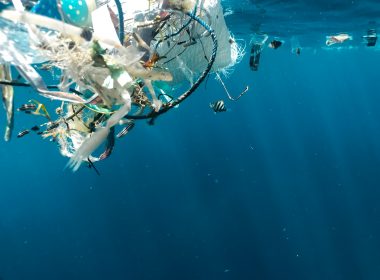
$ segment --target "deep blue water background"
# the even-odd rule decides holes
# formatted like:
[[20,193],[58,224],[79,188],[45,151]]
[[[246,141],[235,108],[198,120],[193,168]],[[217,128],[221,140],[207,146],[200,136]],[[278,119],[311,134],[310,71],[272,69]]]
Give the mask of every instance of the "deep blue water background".
[[[154,127],[141,123],[126,137],[119,141],[111,158],[97,165],[101,173],[100,178],[91,170],[84,167],[75,173],[63,169],[68,159],[60,156],[55,144],[32,135],[1,144],[0,233],[0,276],[2,280],[53,279],[264,279],[380,279],[380,111],[379,74],[380,52],[357,44],[357,50],[326,51],[320,49],[321,45],[310,46],[298,57],[290,53],[290,45],[286,44],[278,50],[264,49],[259,72],[250,72],[247,55],[226,82],[232,92],[239,92],[248,84],[252,90],[235,103],[226,101],[229,112],[214,115],[207,103],[226,97],[220,85],[213,78],[179,108],[159,118]],[[35,123],[35,118],[16,113],[16,132]],[[250,15],[238,25],[235,15],[230,15],[230,28],[236,33],[244,29]],[[20,105],[30,98],[32,91],[17,91],[16,104]],[[250,34],[244,31],[240,37],[249,41]],[[273,6],[278,1],[266,1]],[[322,37],[315,31],[315,39]]]

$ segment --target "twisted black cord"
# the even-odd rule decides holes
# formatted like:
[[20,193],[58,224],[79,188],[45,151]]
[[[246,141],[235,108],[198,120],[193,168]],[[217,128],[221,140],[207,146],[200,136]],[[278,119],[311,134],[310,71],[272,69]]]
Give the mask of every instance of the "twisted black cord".
[[[193,19],[191,16],[190,18],[177,32],[170,34],[167,35],[162,39],[158,41],[155,47],[156,50],[160,44],[166,40],[170,38],[178,35],[185,29],[190,25]],[[191,14],[194,16],[196,16],[197,11],[198,7],[198,4],[199,0],[197,0],[195,4],[194,8]],[[191,13],[187,13],[185,14],[189,14]]]

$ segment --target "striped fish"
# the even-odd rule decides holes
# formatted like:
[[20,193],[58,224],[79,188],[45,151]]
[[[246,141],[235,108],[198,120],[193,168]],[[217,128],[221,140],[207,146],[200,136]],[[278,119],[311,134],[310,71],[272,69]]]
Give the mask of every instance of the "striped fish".
[[30,130],[26,129],[27,130],[24,130],[18,133],[17,138],[20,138],[30,133]]
[[35,104],[23,104],[19,109],[18,107],[17,111],[23,111],[27,112],[30,111],[34,111],[38,108],[37,107]]
[[213,103],[210,103],[210,108],[216,113],[223,112],[227,111],[227,109],[225,105],[223,100],[219,100]]
[[117,138],[120,138],[126,135],[130,130],[134,128],[135,124],[134,122],[129,122],[131,123],[127,123],[129,124],[121,130],[117,135]]
[[[5,85],[4,86],[0,86],[0,92],[2,96],[3,105],[6,111],[7,123],[7,124],[4,137],[5,141],[9,141],[11,137],[12,132],[14,123],[14,119],[13,100],[14,93],[13,86]],[[11,81],[12,79],[10,66],[8,65],[0,65],[0,80],[5,81]]]

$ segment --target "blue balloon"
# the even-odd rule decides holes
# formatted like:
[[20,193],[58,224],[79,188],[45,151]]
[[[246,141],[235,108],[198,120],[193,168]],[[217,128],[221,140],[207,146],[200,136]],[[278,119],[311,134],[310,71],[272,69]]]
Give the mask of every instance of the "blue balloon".
[[43,15],[48,17],[61,20],[61,17],[58,11],[57,4],[56,0],[40,0],[32,9],[31,11],[37,14]]
[[67,21],[72,24],[78,26],[85,26],[89,24],[90,20],[90,15],[88,6],[85,0],[62,0],[62,10]]
[[[90,21],[90,15],[88,7],[86,0],[62,0],[61,2],[62,8],[62,12],[64,17],[64,21],[71,24],[82,27],[89,25]],[[56,0],[41,0],[33,7],[32,12],[56,19],[63,20],[59,14]]]

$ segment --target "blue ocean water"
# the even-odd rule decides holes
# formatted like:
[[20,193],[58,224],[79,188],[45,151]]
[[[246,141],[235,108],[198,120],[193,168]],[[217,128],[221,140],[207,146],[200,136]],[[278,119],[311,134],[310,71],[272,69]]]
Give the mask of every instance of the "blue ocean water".
[[[220,84],[211,78],[189,99],[178,108],[158,118],[154,127],[143,122],[117,144],[112,157],[96,165],[102,176],[83,166],[76,174],[64,169],[67,159],[60,156],[56,145],[33,134],[1,145],[0,230],[0,280],[47,279],[166,279],[196,280],[221,279],[293,279],[380,280],[380,118],[379,73],[380,53],[378,47],[369,48],[362,44],[360,37],[370,25],[376,29],[380,13],[380,4],[376,1],[224,1],[227,24],[236,37],[248,43],[254,32],[265,32],[286,41],[278,50],[263,49],[259,71],[253,73],[249,68],[249,55],[245,56],[226,83],[232,93],[239,93],[248,84],[251,90],[237,102],[229,102]],[[324,50],[325,36],[333,32],[349,32],[356,36],[341,49]],[[16,112],[16,131],[31,127],[36,119]],[[227,112],[214,115],[208,104],[219,99],[226,99]],[[32,90],[18,89],[15,102],[22,105],[34,94]],[[291,53],[290,37],[296,34],[303,49],[300,56]],[[5,125],[4,113],[0,120]]]

